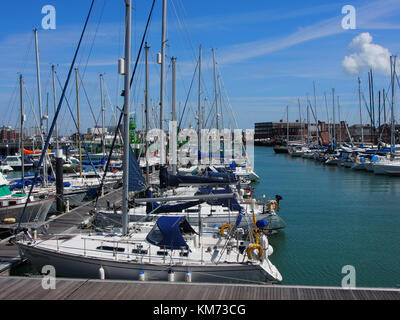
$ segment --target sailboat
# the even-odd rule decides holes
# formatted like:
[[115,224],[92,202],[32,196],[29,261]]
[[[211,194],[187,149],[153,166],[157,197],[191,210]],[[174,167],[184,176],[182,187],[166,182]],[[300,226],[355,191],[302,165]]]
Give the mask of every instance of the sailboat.
[[[12,192],[8,186],[8,182],[0,171],[0,224],[11,226],[20,220],[24,209],[25,203],[28,199],[28,195],[23,192]],[[38,193],[40,194],[30,196],[26,211],[21,222],[23,223],[44,222],[51,206],[56,197]]]

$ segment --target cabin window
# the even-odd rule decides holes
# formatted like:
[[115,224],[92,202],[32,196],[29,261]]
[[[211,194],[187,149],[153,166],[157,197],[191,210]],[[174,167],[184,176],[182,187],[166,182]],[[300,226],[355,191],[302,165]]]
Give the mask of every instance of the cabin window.
[[97,247],[97,250],[110,251],[115,252],[113,251],[120,252],[125,252],[125,249],[123,248],[117,248],[109,246],[101,246]]
[[168,251],[157,251],[157,255],[162,256],[167,256],[168,255]]
[[146,255],[148,254],[148,250],[134,249],[133,248],[132,253],[135,254]]

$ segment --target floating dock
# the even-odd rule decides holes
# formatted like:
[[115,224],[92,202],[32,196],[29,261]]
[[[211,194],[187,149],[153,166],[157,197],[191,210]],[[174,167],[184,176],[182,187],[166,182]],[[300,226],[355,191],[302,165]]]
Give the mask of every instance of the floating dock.
[[55,290],[42,288],[42,278],[6,277],[0,277],[0,300],[124,300],[154,300],[167,301],[176,300],[180,301],[191,300],[276,300],[400,300],[400,290],[394,289],[370,289],[366,288],[350,289],[323,287],[298,287],[274,285],[245,285],[174,283],[111,281],[64,279],[56,279]]

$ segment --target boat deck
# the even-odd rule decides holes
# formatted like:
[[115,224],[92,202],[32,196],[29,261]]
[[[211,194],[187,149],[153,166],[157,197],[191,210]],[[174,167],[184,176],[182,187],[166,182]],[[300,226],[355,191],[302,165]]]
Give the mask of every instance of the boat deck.
[[43,300],[159,300],[163,301],[174,300],[182,301],[187,300],[400,300],[400,289],[370,289],[366,288],[350,289],[323,287],[302,287],[270,285],[232,285],[180,283],[168,283],[112,281],[65,279],[57,279],[55,290],[45,290],[42,286],[42,278],[4,277],[0,277],[0,300],[22,300],[26,299]]

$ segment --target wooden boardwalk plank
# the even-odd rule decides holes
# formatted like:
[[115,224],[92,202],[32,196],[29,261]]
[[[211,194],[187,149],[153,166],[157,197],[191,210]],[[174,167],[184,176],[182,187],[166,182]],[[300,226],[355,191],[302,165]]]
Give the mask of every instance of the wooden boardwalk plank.
[[273,286],[245,285],[232,285],[169,283],[110,281],[62,279],[57,279],[56,290],[44,290],[41,284],[42,278],[4,277],[0,277],[0,300],[22,300],[26,299],[67,300],[156,300],[164,301],[175,300],[181,301],[191,300],[296,300],[400,300],[400,289],[349,289],[333,288]]

